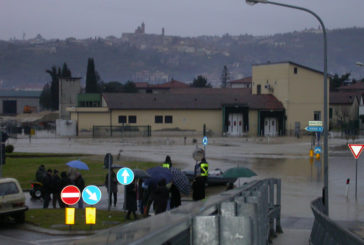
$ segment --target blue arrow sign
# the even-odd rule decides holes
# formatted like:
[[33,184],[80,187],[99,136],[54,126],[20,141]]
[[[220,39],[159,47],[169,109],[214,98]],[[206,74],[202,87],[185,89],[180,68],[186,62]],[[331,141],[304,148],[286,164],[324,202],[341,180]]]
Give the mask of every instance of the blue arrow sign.
[[304,130],[311,132],[323,132],[323,127],[319,126],[308,126],[304,128],[306,129]]
[[98,203],[101,199],[101,193],[100,189],[96,186],[92,185],[88,185],[90,186],[85,187],[83,191],[82,192],[82,198],[85,203],[90,205],[94,205]]
[[317,154],[321,154],[322,150],[321,147],[317,146],[314,148],[314,153]]
[[204,136],[202,142],[205,147],[208,143],[208,139],[207,136]]
[[132,170],[130,168],[124,167],[125,168],[121,168],[117,173],[117,179],[120,184],[124,185],[128,185],[132,183],[134,179],[134,174]]

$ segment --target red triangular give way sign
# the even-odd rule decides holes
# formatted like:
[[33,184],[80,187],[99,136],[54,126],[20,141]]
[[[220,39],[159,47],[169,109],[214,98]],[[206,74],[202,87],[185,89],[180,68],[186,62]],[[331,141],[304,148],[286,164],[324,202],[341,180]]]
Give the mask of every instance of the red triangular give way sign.
[[349,147],[355,159],[358,159],[360,155],[363,150],[364,146],[363,144],[348,144]]

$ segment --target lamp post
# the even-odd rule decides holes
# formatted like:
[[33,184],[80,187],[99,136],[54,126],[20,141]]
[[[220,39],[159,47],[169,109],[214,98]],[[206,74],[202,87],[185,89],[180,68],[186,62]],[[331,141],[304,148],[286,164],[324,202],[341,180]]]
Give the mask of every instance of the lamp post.
[[[291,8],[307,12],[314,16],[319,22],[322,28],[323,33],[324,49],[324,121],[324,152],[324,178],[323,199],[323,203],[325,208],[324,213],[329,216],[329,209],[328,202],[329,204],[328,193],[328,107],[328,94],[327,71],[327,44],[326,29],[323,22],[317,14],[312,11],[308,9],[292,5],[284,4],[270,1],[266,0],[246,0],[246,3],[253,5],[253,4],[260,3],[276,5],[284,7]],[[358,63],[363,64],[358,62]]]

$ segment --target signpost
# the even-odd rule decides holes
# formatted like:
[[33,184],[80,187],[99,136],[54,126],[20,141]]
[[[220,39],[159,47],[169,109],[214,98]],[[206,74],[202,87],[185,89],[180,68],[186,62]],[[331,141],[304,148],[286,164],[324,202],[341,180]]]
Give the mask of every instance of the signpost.
[[134,179],[134,174],[132,170],[130,168],[124,167],[125,168],[121,168],[117,173],[117,179],[120,184],[124,185],[128,185],[132,183]]
[[110,192],[111,184],[111,169],[113,162],[113,158],[111,154],[109,153],[107,153],[104,158],[104,167],[107,168],[108,168],[108,192],[109,190],[108,197],[108,211],[110,211],[111,201],[111,190]]
[[67,185],[69,186],[64,187],[62,191],[61,192],[61,200],[67,205],[75,205],[80,199],[81,195],[80,191],[77,186],[71,185]]
[[204,136],[202,142],[204,146],[204,157],[206,157],[206,147],[208,143],[208,139],[207,136]]
[[91,205],[96,205],[101,199],[102,194],[101,193],[100,189],[96,186],[92,185],[88,185],[90,186],[85,187],[83,191],[82,192],[82,198],[85,203]]
[[318,126],[322,127],[323,126],[323,122],[321,121],[309,121],[309,126]]
[[355,198],[357,201],[357,180],[358,164],[358,159],[360,155],[363,150],[364,146],[363,144],[348,144],[348,146],[350,149],[353,155],[356,160],[356,173],[355,190]]
[[321,126],[308,126],[304,128],[306,129],[304,130],[311,132],[323,132],[323,127]]

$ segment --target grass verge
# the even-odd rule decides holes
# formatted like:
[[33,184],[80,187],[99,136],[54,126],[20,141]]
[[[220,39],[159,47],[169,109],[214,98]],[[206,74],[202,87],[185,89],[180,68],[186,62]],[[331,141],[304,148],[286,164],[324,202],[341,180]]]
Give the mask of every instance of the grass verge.
[[[57,169],[60,173],[63,171],[68,171],[69,167],[65,164],[72,160],[80,160],[88,164],[89,170],[81,170],[81,172],[85,181],[86,185],[103,185],[107,171],[104,167],[103,160],[104,156],[96,155],[78,155],[72,154],[71,156],[68,154],[53,154],[31,153],[33,154],[25,153],[10,153],[6,159],[6,163],[3,167],[2,172],[4,177],[12,177],[17,179],[23,189],[31,189],[30,183],[35,180],[35,174],[38,168],[41,164],[45,165],[46,169]],[[133,161],[114,161],[115,164],[132,168],[147,169],[161,164],[159,163],[153,162]]]
[[[26,222],[30,224],[44,228],[50,229],[61,230],[70,230],[69,225],[65,225],[65,209],[31,209],[26,212]],[[96,224],[92,226],[92,230],[96,230],[109,228],[113,226],[133,221],[127,220],[125,218],[125,213],[121,211],[112,211],[108,212],[107,210],[96,210]],[[91,225],[85,225],[85,209],[76,209],[75,214],[75,225],[72,225],[71,229],[77,231],[86,231],[91,230]]]

